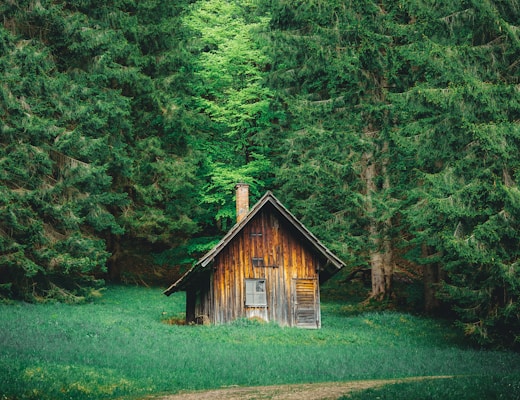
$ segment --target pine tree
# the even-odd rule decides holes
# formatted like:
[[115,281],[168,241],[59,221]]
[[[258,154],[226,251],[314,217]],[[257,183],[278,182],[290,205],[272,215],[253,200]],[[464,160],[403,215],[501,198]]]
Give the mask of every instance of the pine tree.
[[[1,126],[0,153],[1,172],[0,235],[2,280],[3,288],[13,296],[26,298],[59,296],[71,301],[80,300],[83,293],[80,287],[100,284],[95,278],[104,272],[108,256],[103,241],[95,232],[107,231],[120,232],[121,228],[107,209],[107,205],[114,205],[124,203],[124,196],[108,193],[111,179],[103,168],[64,154],[58,150],[57,141],[71,133],[62,117],[66,104],[77,104],[71,92],[73,85],[68,77],[58,72],[55,62],[46,48],[35,41],[21,39],[2,29],[3,56],[0,61],[3,79],[0,109]],[[87,148],[92,142],[84,139],[83,143]]]
[[191,105],[201,116],[196,134],[191,143],[195,152],[201,155],[201,174],[205,182],[200,192],[201,203],[207,211],[206,225],[211,226],[216,223],[225,231],[235,219],[234,203],[232,197],[234,185],[243,181],[250,184],[252,195],[257,198],[261,194],[270,176],[269,148],[265,144],[266,133],[270,128],[272,118],[271,101],[273,94],[265,84],[266,69],[269,62],[263,50],[260,32],[268,21],[253,1],[239,3],[220,0],[193,3],[183,22],[193,31],[193,37],[187,44],[194,57]]
[[[282,130],[287,136],[280,152],[282,168],[279,174],[279,181],[289,199],[292,208],[303,215],[301,220],[317,226],[319,237],[328,237],[332,247],[339,247],[342,255],[351,260],[354,266],[366,266],[372,269],[372,297],[383,298],[390,295],[394,261],[393,257],[392,220],[394,211],[387,200],[391,188],[386,166],[390,150],[386,137],[390,124],[387,111],[388,105],[385,97],[389,64],[388,57],[389,38],[386,34],[387,17],[381,8],[372,2],[359,2],[348,5],[341,1],[315,2],[280,1],[273,2],[272,35],[273,61],[272,82],[279,91],[282,107],[286,109],[287,120]],[[311,210],[322,211],[313,214]]]
[[[401,154],[409,159],[414,152],[413,173],[408,175],[410,191],[408,195],[409,205],[405,214],[413,234],[411,258],[429,270],[441,268],[442,274],[432,273],[430,277],[446,275],[444,281],[426,282],[438,289],[442,300],[453,308],[466,332],[482,343],[511,343],[517,339],[520,320],[518,300],[519,291],[517,182],[519,115],[517,58],[519,47],[517,28],[511,23],[518,20],[518,12],[511,2],[450,2],[435,10],[428,10],[412,6],[400,8],[399,12],[404,21],[401,42],[396,49],[396,57],[401,65],[406,65],[410,73],[395,80],[399,90],[391,96],[400,123],[396,135],[401,144]],[[423,34],[421,42],[413,39]]]
[[6,173],[2,177],[2,222],[4,254],[9,271],[4,282],[19,295],[54,295],[50,288],[76,288],[82,279],[105,276],[109,255],[113,266],[125,241],[150,243],[160,249],[181,243],[198,228],[192,219],[194,203],[191,193],[194,179],[193,166],[187,150],[187,128],[178,121],[185,112],[183,96],[187,79],[178,76],[186,60],[182,50],[183,27],[175,23],[186,3],[161,4],[120,0],[109,4],[92,1],[3,3],[0,7],[7,29],[2,29],[2,106],[2,150]]

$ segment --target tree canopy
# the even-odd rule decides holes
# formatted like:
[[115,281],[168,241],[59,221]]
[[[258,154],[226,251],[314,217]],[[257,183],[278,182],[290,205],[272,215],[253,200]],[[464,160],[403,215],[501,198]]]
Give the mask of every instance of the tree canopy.
[[108,3],[95,0],[1,2],[0,7],[0,193],[0,295],[33,300],[56,298],[77,302],[107,279],[120,280],[146,265],[162,280],[191,263],[232,225],[234,218],[233,187],[238,182],[250,183],[253,200],[271,189],[290,210],[348,264],[349,270],[371,271],[371,299],[390,301],[400,298],[395,282],[407,281],[421,296],[404,296],[408,305],[428,311],[450,310],[466,333],[482,344],[518,345],[520,328],[520,192],[518,187],[520,158],[520,6],[516,0],[411,1],[273,0],[142,1],[120,0]]

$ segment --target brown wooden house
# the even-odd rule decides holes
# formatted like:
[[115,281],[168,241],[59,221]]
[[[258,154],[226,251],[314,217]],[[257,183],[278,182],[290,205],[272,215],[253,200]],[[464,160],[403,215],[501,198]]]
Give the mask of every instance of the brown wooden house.
[[226,323],[239,318],[260,318],[266,321],[274,321],[283,326],[293,326],[318,329],[321,325],[319,284],[344,266],[343,262],[330,251],[276,199],[272,192],[267,192],[249,211],[248,186],[240,183],[237,188],[237,223],[215,247],[207,253],[188,271],[164,292],[167,296],[177,291],[186,291],[186,322]]

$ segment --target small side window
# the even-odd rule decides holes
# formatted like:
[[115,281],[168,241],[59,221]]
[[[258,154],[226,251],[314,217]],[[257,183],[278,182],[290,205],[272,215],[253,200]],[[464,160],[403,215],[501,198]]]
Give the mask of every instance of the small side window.
[[245,305],[255,307],[263,307],[267,306],[266,285],[266,279],[246,279],[246,298]]
[[252,259],[252,263],[253,267],[263,267],[264,265],[264,259],[261,257],[253,257]]

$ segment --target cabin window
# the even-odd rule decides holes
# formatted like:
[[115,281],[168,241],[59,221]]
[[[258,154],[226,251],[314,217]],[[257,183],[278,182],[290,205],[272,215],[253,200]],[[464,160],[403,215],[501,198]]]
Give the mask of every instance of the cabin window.
[[253,257],[252,259],[252,263],[253,267],[263,267],[264,265],[264,259],[261,257]]
[[253,257],[252,259],[252,263],[253,267],[257,267],[274,268],[278,268],[278,265],[269,265],[265,263],[264,258],[260,257]]
[[266,279],[246,279],[246,300],[245,305],[255,307],[263,307],[267,306],[266,285]]

